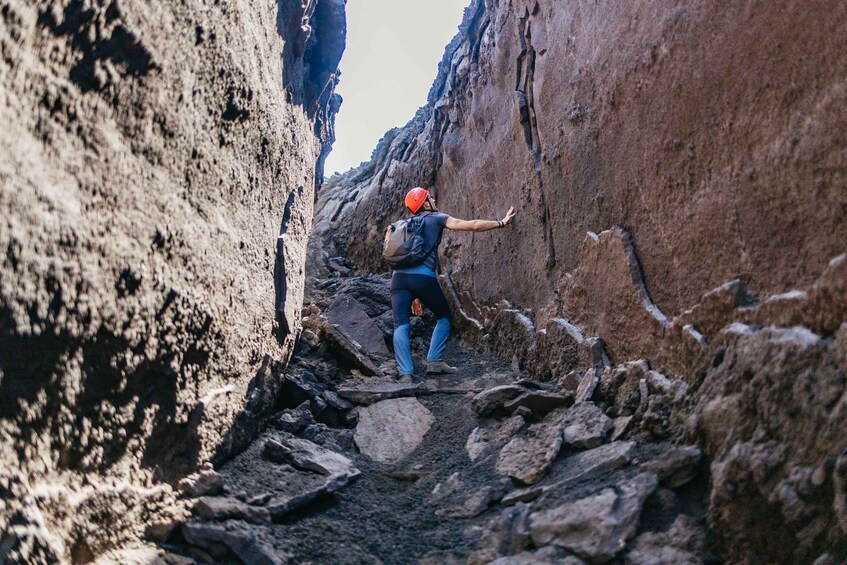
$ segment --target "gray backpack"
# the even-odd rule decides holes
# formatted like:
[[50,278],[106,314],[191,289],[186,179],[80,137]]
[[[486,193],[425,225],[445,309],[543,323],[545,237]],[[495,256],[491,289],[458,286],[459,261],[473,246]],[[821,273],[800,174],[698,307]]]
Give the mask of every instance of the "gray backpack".
[[422,264],[433,250],[432,246],[425,248],[424,232],[425,218],[430,212],[407,219],[397,221],[391,224],[386,234],[383,246],[383,258],[392,265],[399,268],[416,266]]

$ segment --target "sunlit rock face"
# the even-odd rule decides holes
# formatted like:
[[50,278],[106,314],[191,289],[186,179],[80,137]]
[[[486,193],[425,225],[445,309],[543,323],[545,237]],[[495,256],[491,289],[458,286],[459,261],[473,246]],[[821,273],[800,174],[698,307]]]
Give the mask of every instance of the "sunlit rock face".
[[340,100],[332,93],[345,37],[344,1],[310,2],[305,14],[299,2],[266,2],[15,0],[0,5],[0,233],[0,502],[3,559],[87,561],[120,544],[143,535],[152,520],[162,519],[161,507],[176,513],[171,486],[206,461],[219,459],[246,446],[275,396],[280,371],[288,360],[296,337],[303,290],[305,245],[312,218],[314,189],[333,136],[332,122]]
[[[479,0],[469,6],[459,33],[447,48],[427,102],[407,125],[387,132],[368,163],[324,183],[317,202],[314,255],[346,256],[355,270],[384,272],[379,245],[386,224],[403,215],[403,196],[413,185],[431,188],[441,210],[460,218],[501,218],[511,204],[518,212],[512,228],[484,233],[444,232],[441,280],[463,337],[541,377],[561,379],[589,358],[597,369],[641,359],[673,379],[675,407],[654,411],[655,420],[672,426],[663,432],[701,442],[719,481],[711,499],[710,516],[724,555],[734,561],[775,554],[764,533],[772,523],[796,524],[779,533],[794,561],[812,561],[828,551],[843,554],[843,462],[845,413],[844,382],[826,376],[845,369],[843,326],[847,316],[847,198],[843,141],[847,128],[847,59],[843,55],[847,10],[836,0],[799,4],[779,10],[764,2],[709,2],[683,6],[673,2],[593,4]],[[810,401],[785,402],[786,385],[800,373],[825,389],[826,416]],[[733,462],[761,462],[764,439],[778,443],[766,478],[740,477]],[[718,418],[711,410],[738,395],[759,395],[760,405],[736,404],[731,418]],[[737,337],[742,324],[752,330],[774,325],[776,332]],[[767,357],[778,359],[779,371],[753,367]],[[786,330],[801,327],[813,337],[800,343]],[[786,433],[802,420],[804,434]],[[755,378],[756,391],[737,383]],[[811,452],[807,444],[812,435],[821,442]],[[750,510],[736,521],[738,505]]]

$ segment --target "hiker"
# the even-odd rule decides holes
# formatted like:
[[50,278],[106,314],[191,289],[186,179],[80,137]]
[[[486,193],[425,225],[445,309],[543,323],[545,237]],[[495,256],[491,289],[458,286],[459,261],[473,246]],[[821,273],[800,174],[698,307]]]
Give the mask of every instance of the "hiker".
[[[409,191],[405,198],[405,204],[409,211],[424,222],[421,233],[425,258],[417,265],[394,270],[390,287],[394,324],[393,342],[399,377],[402,382],[413,382],[414,370],[410,345],[410,312],[419,317],[423,312],[422,304],[432,311],[437,320],[427,356],[426,374],[456,373],[457,369],[449,365],[442,359],[451,325],[451,314],[449,305],[436,277],[439,264],[438,249],[444,228],[453,230],[482,232],[507,226],[515,215],[514,207],[510,207],[503,220],[461,220],[438,211],[435,200],[425,188],[417,187]],[[389,226],[386,232],[386,242],[393,227]]]

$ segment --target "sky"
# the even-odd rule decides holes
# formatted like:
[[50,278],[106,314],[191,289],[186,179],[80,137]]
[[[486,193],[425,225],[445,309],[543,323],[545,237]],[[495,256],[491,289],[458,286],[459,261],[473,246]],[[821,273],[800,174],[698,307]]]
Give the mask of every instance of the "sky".
[[369,159],[373,149],[386,130],[406,124],[424,103],[446,46],[458,31],[464,9],[471,0],[347,0],[347,46],[340,63],[341,79],[336,91],[345,99],[336,118],[336,141],[324,167],[328,178],[335,172],[344,172]]

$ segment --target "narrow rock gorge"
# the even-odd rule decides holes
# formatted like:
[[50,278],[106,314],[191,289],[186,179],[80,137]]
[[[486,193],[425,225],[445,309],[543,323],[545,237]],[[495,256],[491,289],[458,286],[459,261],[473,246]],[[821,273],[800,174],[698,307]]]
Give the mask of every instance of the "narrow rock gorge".
[[844,470],[847,453],[847,349],[847,159],[844,152],[847,111],[846,6],[831,0],[775,6],[759,1],[643,4],[476,0],[468,7],[459,35],[448,45],[426,104],[406,126],[386,132],[368,163],[328,180],[319,194],[315,226],[321,254],[346,257],[354,273],[381,272],[380,243],[386,224],[403,215],[403,195],[413,185],[431,188],[441,210],[460,218],[500,218],[511,204],[519,209],[515,224],[503,234],[445,232],[440,283],[451,300],[464,343],[508,361],[535,378],[575,388],[589,366],[599,383],[590,396],[611,417],[634,417],[642,435],[701,447],[706,459],[701,472],[708,485],[706,513],[716,553],[726,562],[839,562],[845,558]]
[[[847,7],[842,1],[606,3],[472,0],[454,40],[447,46],[426,104],[407,125],[386,132],[369,161],[344,174],[323,178],[341,100],[334,90],[346,37],[345,1],[0,0],[0,147],[0,454],[0,561],[12,563],[412,563],[583,564],[842,563],[847,561],[847,376]],[[379,256],[387,224],[405,215],[402,198],[413,185],[430,188],[442,210],[458,218],[499,218],[514,204],[514,225],[490,233],[444,232],[439,280],[453,307],[454,335],[446,354],[459,373],[406,384],[395,379],[388,267]],[[411,349],[420,368],[436,319],[428,311],[411,322]]]

